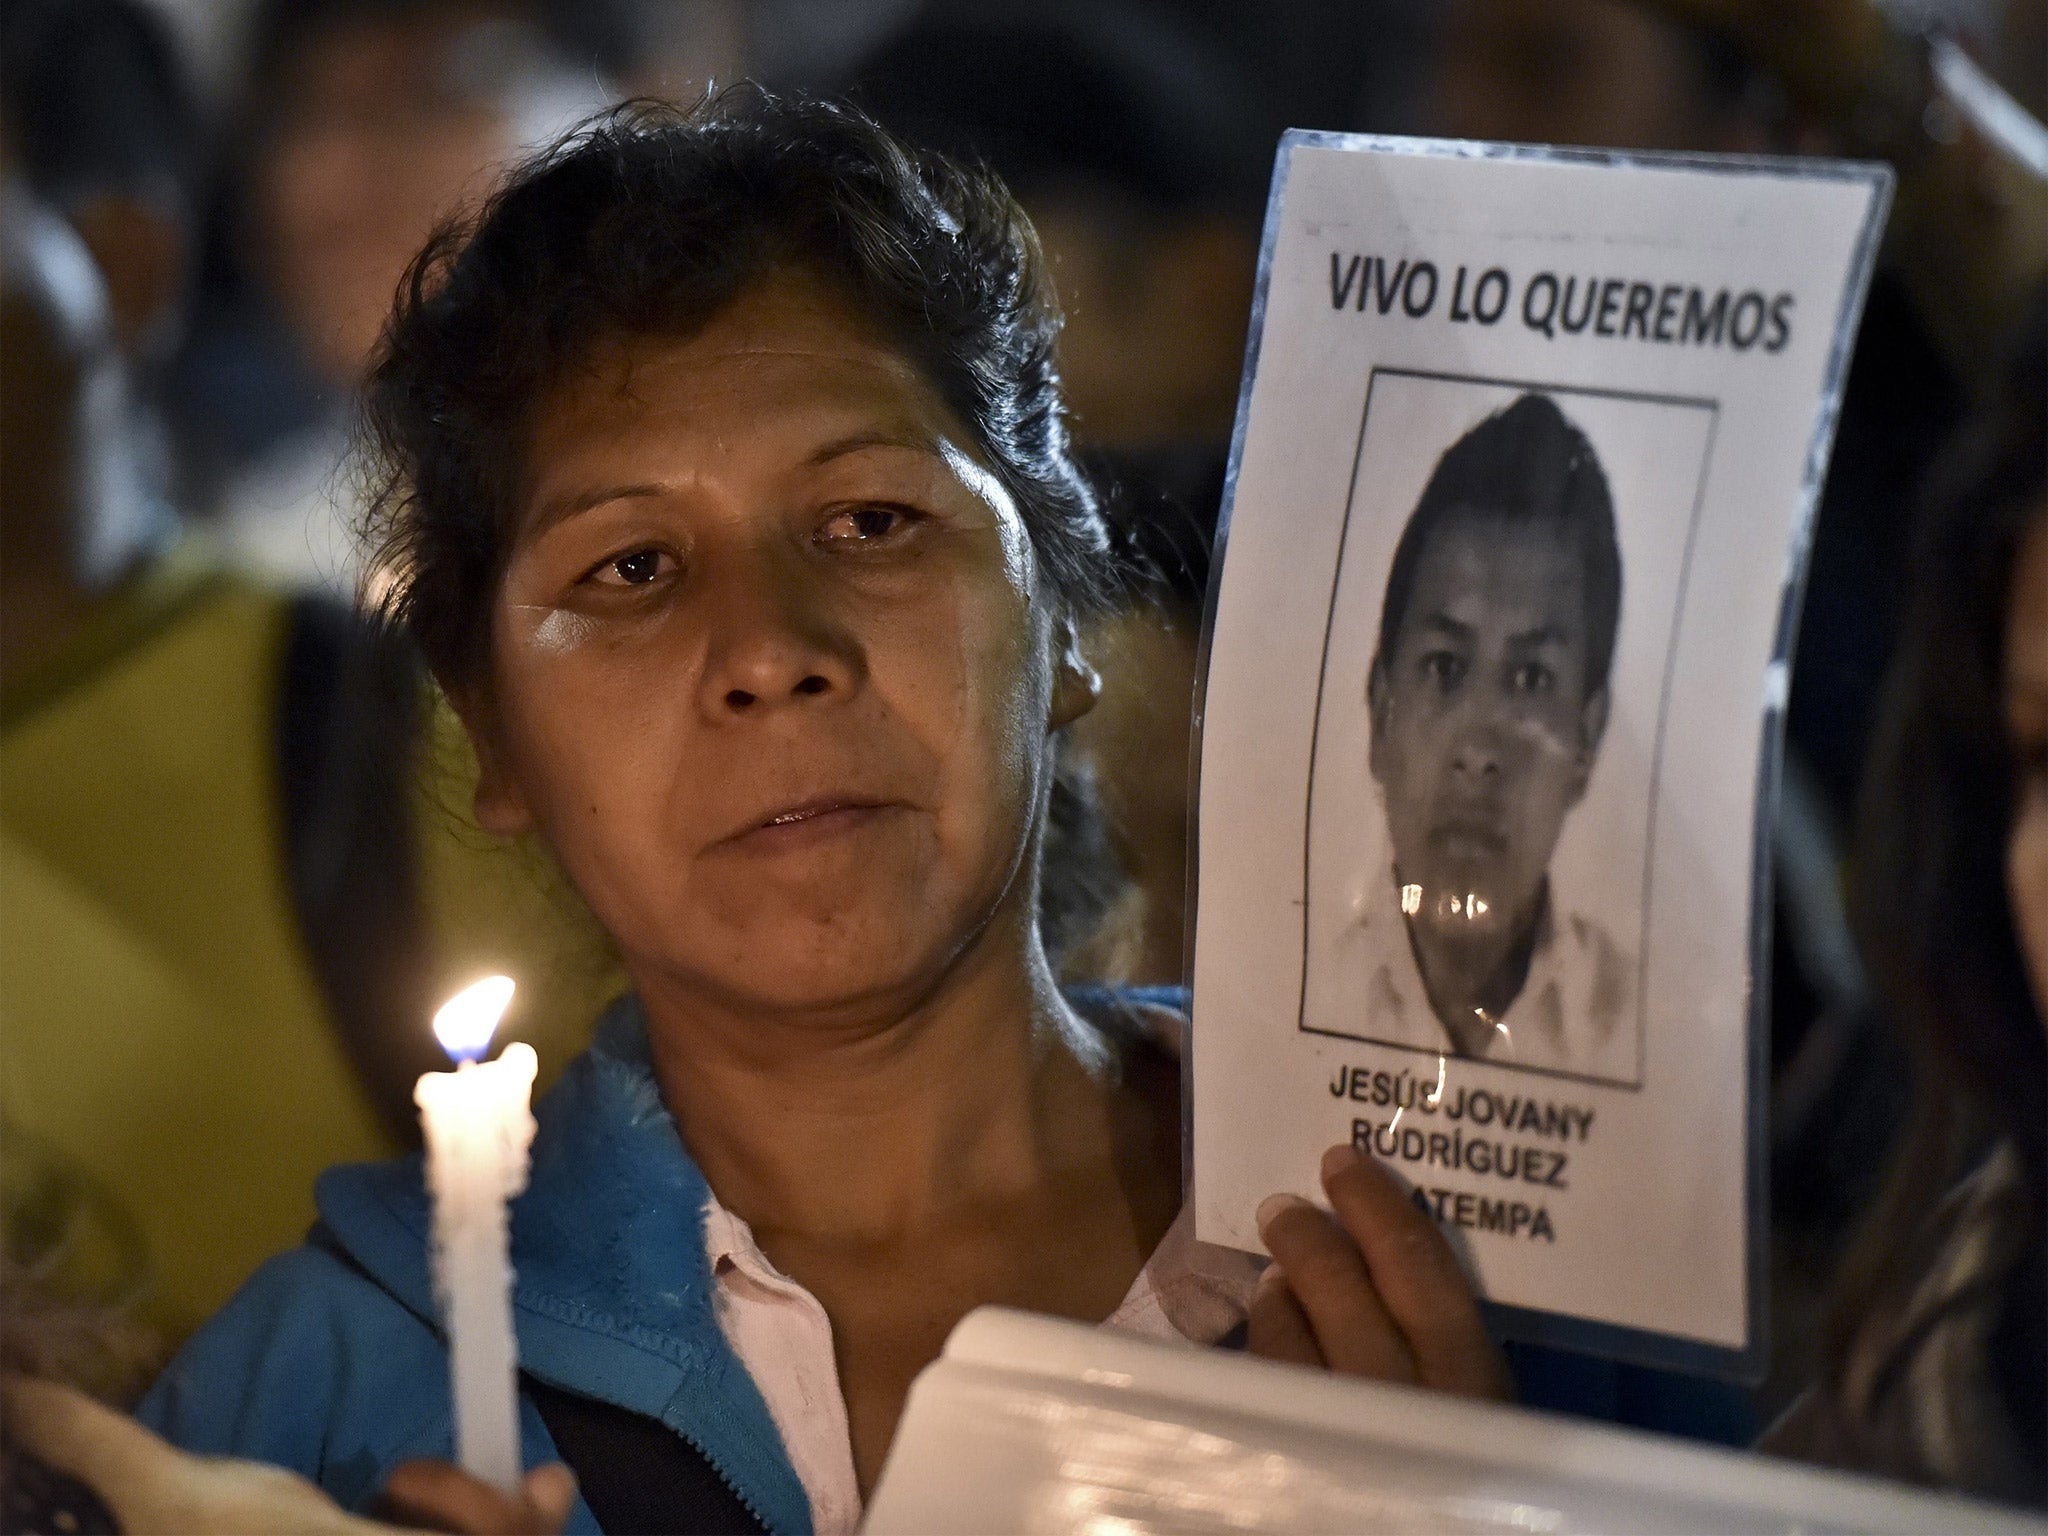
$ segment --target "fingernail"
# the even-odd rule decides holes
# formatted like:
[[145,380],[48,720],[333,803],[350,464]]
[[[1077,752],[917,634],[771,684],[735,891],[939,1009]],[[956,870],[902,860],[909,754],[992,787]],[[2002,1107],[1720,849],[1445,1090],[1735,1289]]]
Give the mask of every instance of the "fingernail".
[[1260,1204],[1255,1213],[1255,1223],[1262,1237],[1269,1224],[1283,1212],[1292,1208],[1307,1206],[1309,1202],[1293,1194],[1277,1193],[1268,1197]]
[[1321,1177],[1326,1182],[1359,1161],[1362,1153],[1351,1143],[1340,1143],[1330,1147],[1323,1155],[1320,1166]]

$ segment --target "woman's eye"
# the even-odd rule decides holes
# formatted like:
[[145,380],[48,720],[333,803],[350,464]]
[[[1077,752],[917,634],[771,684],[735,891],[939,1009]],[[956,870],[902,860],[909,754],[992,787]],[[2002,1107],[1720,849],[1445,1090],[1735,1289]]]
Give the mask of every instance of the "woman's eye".
[[609,586],[645,586],[669,573],[674,564],[673,559],[662,551],[650,548],[635,551],[609,559],[593,569],[587,579]]
[[1556,676],[1549,667],[1543,664],[1530,662],[1516,666],[1511,673],[1511,684],[1515,692],[1529,694],[1549,693],[1554,686]]
[[828,542],[867,543],[884,539],[902,531],[911,520],[901,509],[884,506],[864,506],[841,510],[833,515],[822,528],[820,537]]

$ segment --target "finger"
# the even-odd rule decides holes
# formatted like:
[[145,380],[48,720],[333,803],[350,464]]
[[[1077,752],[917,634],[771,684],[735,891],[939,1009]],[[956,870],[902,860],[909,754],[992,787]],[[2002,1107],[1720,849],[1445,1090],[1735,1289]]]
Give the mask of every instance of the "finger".
[[526,1475],[522,1490],[528,1505],[537,1517],[534,1529],[544,1536],[552,1536],[563,1529],[574,1506],[579,1490],[575,1474],[563,1463],[552,1463],[535,1469]]
[[518,1522],[518,1505],[512,1500],[446,1461],[422,1459],[405,1462],[393,1470],[377,1502],[377,1513],[387,1521],[423,1530],[454,1533],[502,1533],[513,1529]]
[[1321,1369],[1328,1365],[1317,1345],[1309,1320],[1277,1264],[1268,1268],[1255,1287],[1248,1305],[1246,1351],[1258,1357]]
[[1323,1183],[1337,1217],[1363,1257],[1378,1296],[1409,1348],[1422,1383],[1443,1390],[1490,1397],[1507,1397],[1510,1384],[1505,1365],[1483,1326],[1473,1284],[1434,1221],[1415,1205],[1381,1164],[1346,1143],[1329,1148],[1322,1163]]
[[568,1467],[553,1463],[525,1475],[519,1497],[507,1496],[462,1469],[441,1460],[419,1459],[395,1467],[376,1503],[376,1512],[386,1520],[415,1529],[456,1533],[460,1536],[554,1536],[564,1528],[577,1496],[577,1482]]
[[1357,1246],[1330,1214],[1293,1195],[1271,1196],[1257,1212],[1260,1234],[1309,1321],[1319,1350],[1332,1370],[1393,1381],[1414,1382],[1417,1369],[1403,1337],[1377,1295],[1368,1268]]

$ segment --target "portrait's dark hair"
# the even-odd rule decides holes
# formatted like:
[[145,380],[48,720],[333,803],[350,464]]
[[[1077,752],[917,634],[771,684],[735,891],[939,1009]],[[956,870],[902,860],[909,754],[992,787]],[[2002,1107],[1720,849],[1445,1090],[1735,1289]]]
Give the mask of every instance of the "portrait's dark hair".
[[[2048,1038],[2029,984],[2005,872],[2020,777],[2002,708],[2009,615],[2020,545],[2048,513],[2048,313],[2037,307],[2000,392],[1962,434],[1931,480],[1914,566],[1916,586],[1861,809],[1850,895],[1860,949],[1880,1003],[1914,1053],[1916,1107],[1896,1152],[1892,1177],[1845,1272],[1838,1296],[1828,1375],[1839,1386],[1854,1333],[1881,1300],[1911,1289],[1930,1258],[1924,1245],[1942,1194],[1992,1146],[2003,1142],[2016,1152],[2020,1171],[1978,1285],[1963,1288],[1951,1307],[1990,1307],[1995,1325],[1986,1371],[2038,1449],[2048,1388],[2048,1286],[2043,1280],[2044,1163],[2048,1163]],[[1874,1386],[1873,1398],[1901,1385],[1918,1339],[1905,1339]]]
[[1622,566],[1612,500],[1605,474],[1589,441],[1549,397],[1530,392],[1476,425],[1443,453],[1403,531],[1391,563],[1381,617],[1375,666],[1391,658],[1411,599],[1422,557],[1432,538],[1461,519],[1479,518],[1550,527],[1577,551],[1584,573],[1587,613],[1588,697],[1608,685],[1622,601]]
[[513,174],[473,223],[443,230],[412,265],[365,393],[366,422],[378,472],[368,530],[378,549],[371,568],[391,579],[384,611],[408,631],[443,684],[474,685],[484,679],[492,598],[508,552],[532,411],[547,391],[609,335],[688,338],[771,273],[793,269],[820,280],[912,363],[952,409],[1018,505],[1043,577],[1069,611],[1094,612],[1109,580],[1106,534],[1093,497],[1071,458],[1053,357],[1059,321],[1029,223],[993,175],[909,150],[850,107],[737,86],[687,112],[639,102],[604,115]]

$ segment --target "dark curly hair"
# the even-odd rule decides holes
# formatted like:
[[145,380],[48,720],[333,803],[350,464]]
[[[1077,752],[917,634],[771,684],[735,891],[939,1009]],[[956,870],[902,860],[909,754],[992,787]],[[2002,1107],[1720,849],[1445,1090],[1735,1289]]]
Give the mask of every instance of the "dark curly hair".
[[1053,355],[1060,322],[1031,225],[992,173],[908,148],[852,107],[739,85],[686,110],[636,101],[593,120],[512,174],[474,220],[443,228],[410,267],[365,392],[364,419],[373,479],[367,529],[384,615],[409,634],[444,687],[486,684],[490,606],[508,554],[535,404],[607,335],[689,337],[773,271],[798,270],[826,282],[914,364],[952,409],[1017,503],[1041,572],[1066,610],[1082,617],[1104,606],[1112,578],[1105,527],[1087,484],[1072,460]]

